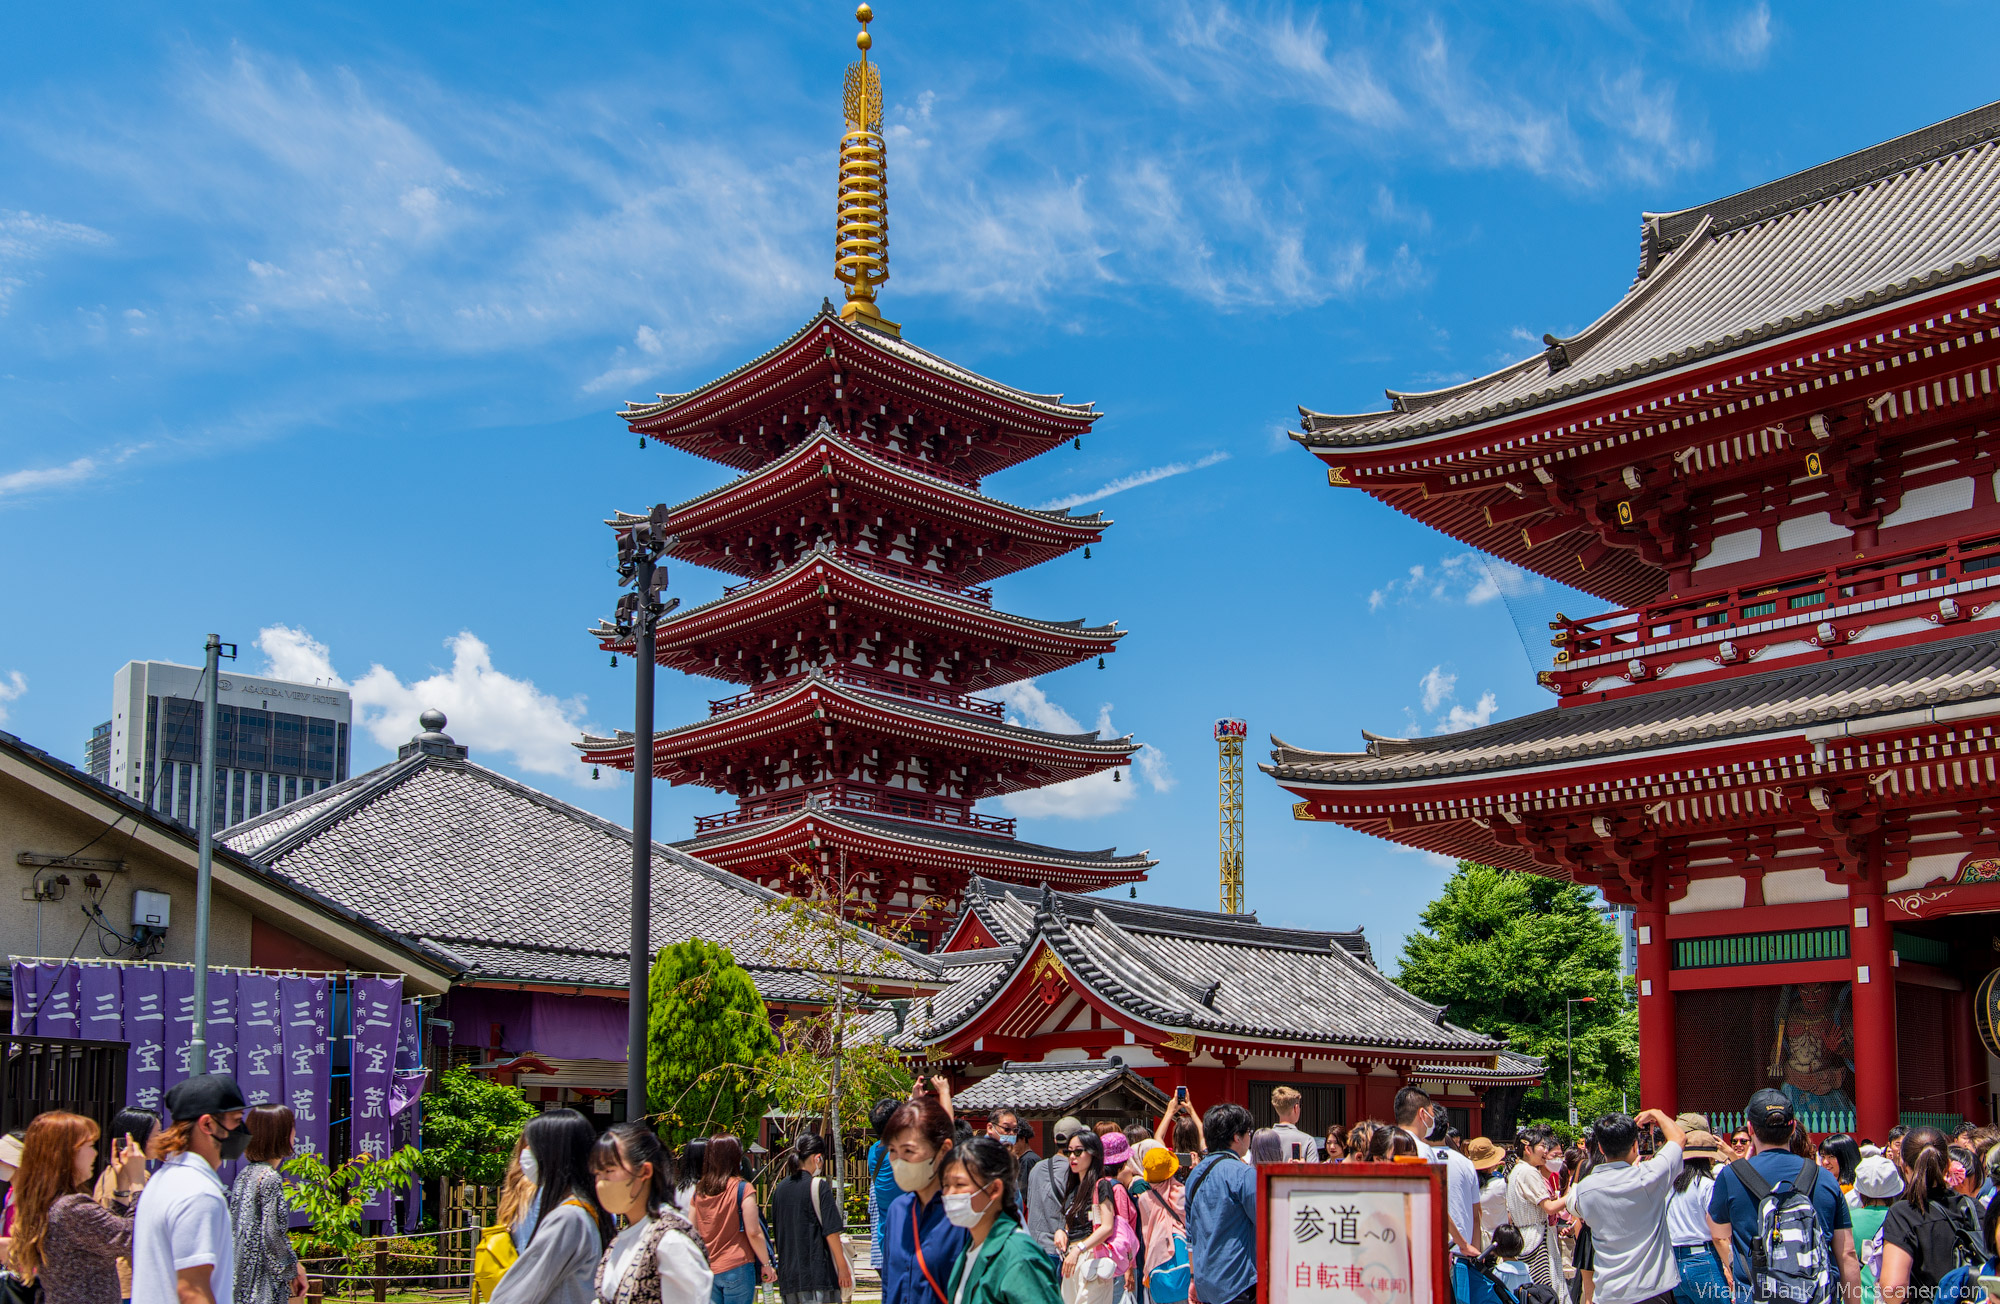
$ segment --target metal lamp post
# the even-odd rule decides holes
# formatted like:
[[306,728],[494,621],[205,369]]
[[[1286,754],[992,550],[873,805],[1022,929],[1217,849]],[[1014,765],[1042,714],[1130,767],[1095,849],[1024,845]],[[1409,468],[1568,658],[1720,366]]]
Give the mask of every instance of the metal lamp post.
[[652,743],[654,712],[656,622],[679,603],[658,600],[666,581],[666,570],[657,561],[674,540],[666,531],[667,507],[658,504],[644,520],[618,534],[618,570],[622,586],[631,586],[633,591],[620,597],[616,610],[617,631],[635,637],[634,747],[628,1027],[627,1120],[643,1121],[648,1114],[647,1052],[651,895]]
[[236,659],[237,645],[223,642],[213,633],[205,640],[204,686],[198,803],[198,855],[193,986],[193,1019],[190,1038],[189,1075],[209,1073],[206,1032],[209,1017],[208,990],[213,848],[216,819],[215,804],[216,742],[219,659]]
[[1574,1095],[1574,1067],[1572,1013],[1574,1005],[1580,1003],[1593,1003],[1597,998],[1587,997],[1566,999],[1565,1015],[1566,1037],[1566,1087],[1568,1099],[1567,1117],[1572,1128],[1579,1125]]

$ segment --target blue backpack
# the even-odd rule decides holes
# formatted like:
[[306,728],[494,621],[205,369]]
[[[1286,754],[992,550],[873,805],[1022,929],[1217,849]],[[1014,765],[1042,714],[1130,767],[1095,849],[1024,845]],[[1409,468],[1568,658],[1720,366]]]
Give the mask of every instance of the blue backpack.
[[1170,1251],[1167,1257],[1145,1275],[1145,1295],[1150,1304],[1185,1304],[1191,1294],[1191,1260],[1184,1221],[1156,1191],[1149,1189],[1147,1193],[1152,1196],[1159,1209],[1173,1219],[1174,1226],[1170,1234]]

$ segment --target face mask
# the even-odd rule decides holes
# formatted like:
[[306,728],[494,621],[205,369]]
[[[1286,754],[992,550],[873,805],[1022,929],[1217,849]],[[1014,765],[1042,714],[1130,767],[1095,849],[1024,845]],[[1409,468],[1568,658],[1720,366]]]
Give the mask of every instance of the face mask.
[[531,1184],[538,1184],[538,1167],[533,1151],[524,1148],[520,1153],[519,1160],[520,1170],[525,1180]]
[[973,1208],[974,1193],[959,1194],[945,1194],[942,1198],[945,1215],[952,1225],[963,1228],[973,1228],[992,1208],[991,1202],[985,1210],[977,1210]]
[[918,1162],[892,1159],[893,1176],[899,1189],[908,1192],[918,1191],[929,1185],[935,1176],[937,1160]]
[[1559,1173],[1563,1170],[1564,1162],[1562,1158],[1558,1156],[1550,1159],[1548,1163],[1549,1168],[1552,1173]]
[[1444,1141],[1449,1128],[1448,1121],[1445,1115],[1441,1112],[1435,1112],[1432,1117],[1432,1123],[1425,1139],[1434,1143]]
[[218,1140],[221,1161],[226,1162],[238,1159],[245,1153],[251,1138],[247,1122],[240,1122],[235,1129],[225,1132]]
[[1017,1139],[1017,1134],[1013,1133],[1000,1133],[993,1138],[1004,1146],[1010,1147],[1016,1143]]

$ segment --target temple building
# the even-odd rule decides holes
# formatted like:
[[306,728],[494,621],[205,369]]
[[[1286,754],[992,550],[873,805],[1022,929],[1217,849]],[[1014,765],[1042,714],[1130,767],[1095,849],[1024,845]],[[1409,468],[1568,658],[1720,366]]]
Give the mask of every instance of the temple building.
[[[1023,617],[995,608],[990,582],[1097,543],[1110,521],[1008,504],[980,493],[981,478],[1083,437],[1100,415],[1093,406],[1001,385],[909,343],[875,303],[889,271],[881,87],[864,26],[861,60],[848,68],[835,276],[847,285],[841,308],[828,304],[772,350],[700,388],[630,405],[620,416],[641,436],[745,472],[725,486],[645,517],[621,514],[608,523],[624,533],[653,517],[672,540],[664,556],[742,577],[717,600],[672,613],[657,624],[657,664],[723,681],[740,690],[711,702],[709,718],[654,734],[652,772],[669,783],[708,786],[735,799],[735,808],[699,819],[684,852],[778,889],[838,873],[877,922],[902,924],[918,946],[936,943],[973,875],[1081,892],[1140,880],[1156,862],[1142,854],[1066,850],[1017,840],[1015,822],[974,809],[978,801],[1127,766],[1139,746],[1128,737],[1049,733],[1007,722],[1003,703],[978,692],[1109,656],[1125,633],[1116,626]],[[634,767],[630,732],[583,742],[584,763]],[[592,632],[603,649],[632,655],[636,633],[607,622]]]
[[1816,1131],[1850,1129],[1879,1141],[1896,1122],[1991,1118],[1997,1066],[1977,1035],[1973,990],[2000,957],[1991,915],[2000,909],[2000,747],[2000,441],[1992,434],[2000,361],[2000,104],[1988,107],[1694,209],[1645,215],[1636,280],[1598,321],[1491,375],[1431,393],[1389,393],[1389,410],[1348,416],[1304,411],[1300,443],[1325,462],[1330,485],[1357,489],[1489,555],[1593,594],[1612,610],[1552,622],[1551,710],[1446,736],[1403,739],[1367,735],[1359,752],[1314,751],[1277,741],[1266,771],[1297,797],[1296,818],[1336,823],[1426,851],[1590,884],[1635,913],[1643,1104],[1728,1121],[1757,1087],[1782,1086]]

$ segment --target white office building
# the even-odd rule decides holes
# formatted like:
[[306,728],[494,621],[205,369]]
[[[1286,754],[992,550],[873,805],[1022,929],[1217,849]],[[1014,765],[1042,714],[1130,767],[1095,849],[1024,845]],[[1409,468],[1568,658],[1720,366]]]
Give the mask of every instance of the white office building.
[[[238,674],[225,668],[218,678],[216,827],[227,827],[328,787],[349,776],[351,700],[345,689]],[[204,690],[201,668],[154,661],[128,663],[114,675],[113,717],[94,732],[87,765],[93,776],[139,798],[157,810],[192,827],[196,824]]]

